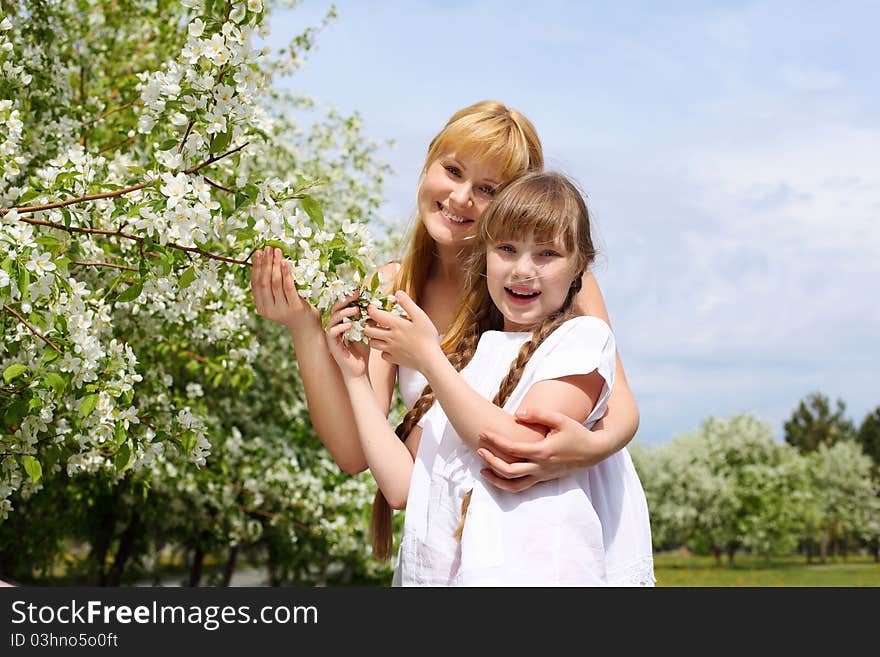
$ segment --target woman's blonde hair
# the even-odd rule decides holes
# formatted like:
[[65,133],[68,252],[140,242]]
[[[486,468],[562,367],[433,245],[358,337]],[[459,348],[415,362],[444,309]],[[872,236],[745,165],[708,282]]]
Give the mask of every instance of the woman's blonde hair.
[[[560,173],[529,172],[503,186],[496,199],[477,222],[471,253],[467,259],[464,293],[453,320],[442,342],[443,351],[455,369],[460,372],[472,359],[481,335],[487,330],[504,330],[504,318],[491,299],[487,286],[486,251],[499,241],[531,238],[536,241],[552,243],[559,239],[568,253],[575,257],[572,283],[563,305],[533,328],[531,337],[520,349],[493,400],[493,404],[503,407],[519,381],[526,363],[545,338],[564,322],[574,316],[573,301],[581,287],[582,275],[596,255],[591,236],[589,212],[582,195],[574,184]],[[374,502],[371,532],[374,556],[381,559],[390,557],[392,546],[391,510],[380,490]],[[434,403],[435,396],[429,384],[395,431],[399,439],[405,441],[412,429]],[[463,503],[463,520],[470,492]]]
[[[430,143],[422,173],[441,155],[451,151],[482,161],[497,160],[501,165],[500,175],[503,182],[527,171],[542,169],[544,164],[542,147],[536,130],[531,122],[523,115],[497,101],[482,101],[457,111]],[[421,217],[417,216],[392,289],[405,291],[417,304],[421,301],[420,296],[433,260],[433,240],[429,234]]]

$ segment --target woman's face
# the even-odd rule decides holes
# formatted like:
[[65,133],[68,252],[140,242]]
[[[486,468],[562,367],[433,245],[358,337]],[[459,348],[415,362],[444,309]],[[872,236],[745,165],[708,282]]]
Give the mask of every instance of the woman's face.
[[495,191],[501,182],[501,165],[494,161],[479,161],[469,157],[451,152],[439,157],[430,164],[426,171],[418,191],[418,206],[419,214],[431,237],[440,245],[458,244],[472,234],[474,224],[495,196]]
[[576,263],[573,254],[569,254],[560,240],[551,243],[517,240],[500,240],[488,246],[486,263],[488,291],[493,302],[504,317],[506,331],[527,331],[561,308],[576,274]]

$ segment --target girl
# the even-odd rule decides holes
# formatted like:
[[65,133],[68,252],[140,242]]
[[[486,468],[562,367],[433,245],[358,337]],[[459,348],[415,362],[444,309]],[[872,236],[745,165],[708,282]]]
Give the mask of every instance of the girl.
[[[496,102],[484,101],[457,111],[430,144],[418,190],[418,217],[402,263],[389,263],[378,272],[386,280],[394,280],[387,290],[402,289],[418,303],[441,334],[446,331],[463,289],[461,252],[475,222],[489,205],[499,185],[518,174],[544,166],[541,145],[533,126],[523,115]],[[282,258],[280,251],[268,247],[254,255],[251,283],[257,313],[287,326],[293,338],[312,421],[318,435],[339,467],[353,475],[367,467],[339,371],[327,348],[319,313],[296,293],[289,266]],[[487,434],[487,449],[480,452],[489,468],[483,473],[489,483],[507,490],[523,490],[535,484],[598,462],[625,446],[637,431],[638,411],[618,358],[616,387],[606,416],[592,432],[558,414],[547,416],[536,410],[522,419],[550,424],[548,439],[537,445],[515,444],[505,435]],[[392,364],[373,351],[368,365],[374,396],[387,416],[396,379],[406,406],[411,408],[425,384],[424,378],[413,369]],[[585,271],[576,303],[579,312],[608,320],[602,295],[593,276]],[[331,320],[335,322],[356,312],[340,305]]]
[[582,469],[514,495],[483,483],[475,451],[486,428],[519,441],[541,441],[545,432],[516,422],[511,414],[524,405],[541,406],[591,426],[605,411],[614,383],[615,345],[609,326],[598,318],[577,316],[573,306],[584,272],[594,257],[587,207],[575,187],[560,174],[532,172],[511,182],[477,223],[472,257],[467,267],[463,299],[442,343],[430,318],[402,291],[396,295],[412,321],[373,309],[369,313],[378,326],[367,330],[372,346],[394,361],[421,371],[429,383],[395,433],[391,430],[371,390],[367,369],[369,350],[363,345],[342,341],[348,323],[343,316],[327,328],[327,345],[340,367],[365,457],[383,496],[373,509],[374,552],[383,557],[390,551],[391,526],[389,505],[407,510],[399,560],[400,582],[405,585],[650,585],[654,582],[649,521],[645,496],[625,448],[593,468]]

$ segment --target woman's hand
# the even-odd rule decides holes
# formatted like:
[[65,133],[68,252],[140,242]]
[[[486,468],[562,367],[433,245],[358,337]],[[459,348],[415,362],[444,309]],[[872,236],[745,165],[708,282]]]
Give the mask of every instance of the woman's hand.
[[267,245],[266,249],[254,251],[251,275],[251,289],[258,314],[265,318],[290,328],[311,311],[316,312],[310,304],[297,293],[289,263],[284,260],[281,250]]
[[329,351],[338,365],[344,380],[348,381],[353,379],[367,376],[370,347],[361,342],[353,341],[346,342],[343,335],[350,327],[350,318],[360,312],[359,308],[347,305],[358,296],[354,295],[341,301],[333,306],[327,321],[326,336]]
[[595,465],[616,451],[608,446],[596,435],[576,421],[561,413],[534,409],[519,409],[516,414],[516,421],[529,424],[543,425],[549,429],[545,438],[536,442],[514,442],[491,432],[480,433],[482,447],[476,451],[488,467],[480,471],[487,481],[498,488],[513,492],[520,492],[540,482],[556,479],[576,469]]
[[429,317],[422,310],[406,293],[400,291],[394,296],[402,308],[408,313],[409,319],[381,310],[373,306],[368,307],[368,316],[377,325],[365,327],[364,333],[370,340],[370,346],[382,352],[382,358],[387,361],[421,371],[430,358],[439,356],[446,358],[440,347],[439,335],[436,328]]

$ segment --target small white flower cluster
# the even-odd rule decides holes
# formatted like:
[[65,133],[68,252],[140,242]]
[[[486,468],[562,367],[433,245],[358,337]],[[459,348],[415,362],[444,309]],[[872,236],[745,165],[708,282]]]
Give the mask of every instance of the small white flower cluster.
[[345,339],[349,341],[358,341],[368,343],[368,339],[364,335],[364,329],[369,318],[367,311],[369,305],[400,316],[407,316],[406,312],[397,302],[393,295],[386,295],[363,288],[354,303],[361,310],[360,314],[352,317],[349,321],[351,325],[344,335]]

